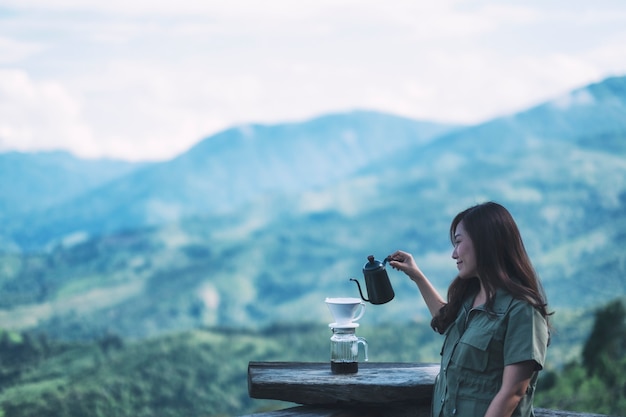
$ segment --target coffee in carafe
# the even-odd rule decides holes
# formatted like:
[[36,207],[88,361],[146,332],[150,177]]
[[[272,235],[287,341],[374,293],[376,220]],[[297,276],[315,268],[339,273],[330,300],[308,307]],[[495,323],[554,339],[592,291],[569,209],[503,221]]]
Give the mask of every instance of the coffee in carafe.
[[343,325],[338,325],[335,323],[330,325],[333,334],[331,338],[331,372],[335,374],[350,374],[358,372],[358,355],[359,351],[358,346],[360,343],[364,349],[364,359],[368,362],[367,342],[364,338],[355,336],[355,330],[358,326],[357,322]]

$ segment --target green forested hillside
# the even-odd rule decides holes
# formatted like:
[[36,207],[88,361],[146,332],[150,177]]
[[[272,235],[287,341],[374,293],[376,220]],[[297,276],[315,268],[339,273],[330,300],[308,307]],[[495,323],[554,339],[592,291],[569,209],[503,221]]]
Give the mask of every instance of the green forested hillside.
[[[247,393],[247,364],[251,361],[328,361],[330,329],[316,325],[302,325],[297,327],[270,328],[260,331],[206,329],[190,331],[138,342],[125,342],[116,336],[108,335],[93,343],[62,343],[5,332],[0,343],[2,372],[0,407],[2,417],[82,416],[234,416],[269,408],[283,408],[283,403],[250,399]],[[374,361],[434,361],[438,345],[434,332],[424,326],[407,325],[391,328],[370,329],[361,333],[370,340],[370,358]]]
[[[0,339],[0,416],[7,417],[159,416],[178,417],[235,416],[271,409],[283,408],[292,404],[249,398],[247,391],[247,364],[251,361],[328,361],[330,330],[317,324],[304,324],[298,326],[269,328],[262,330],[201,329],[168,335],[139,342],[129,342],[110,334],[89,343],[64,343],[30,335],[4,331]],[[626,361],[625,357],[626,327],[623,305],[617,301],[595,312],[595,324],[586,326],[585,340],[580,340],[571,330],[578,327],[578,317],[555,321],[557,332],[549,351],[548,364],[541,377],[535,406],[618,415],[626,403]],[[432,331],[425,321],[359,329],[358,333],[368,339],[370,360],[377,362],[438,362],[441,336]],[[564,363],[564,352],[578,352]],[[613,333],[597,323],[612,323]],[[600,342],[599,349],[592,341]]]

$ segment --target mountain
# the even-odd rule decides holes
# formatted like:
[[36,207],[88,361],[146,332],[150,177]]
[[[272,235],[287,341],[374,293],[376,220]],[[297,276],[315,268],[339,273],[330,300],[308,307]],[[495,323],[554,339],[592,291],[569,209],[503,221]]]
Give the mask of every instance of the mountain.
[[261,196],[277,192],[301,192],[318,187],[324,187],[399,149],[428,142],[438,135],[456,127],[426,122],[422,122],[380,113],[359,111],[345,114],[323,116],[307,122],[284,124],[273,126],[249,125],[232,128],[205,139],[185,153],[169,161],[153,164],[98,187],[94,187],[82,194],[41,211],[29,213],[17,221],[7,237],[23,248],[37,248],[71,235],[96,235],[132,228],[179,220],[188,215],[227,212]]
[[[370,253],[379,259],[399,248],[412,252],[422,269],[443,293],[456,272],[447,231],[454,214],[478,202],[495,199],[509,208],[519,224],[527,248],[544,283],[556,319],[624,295],[626,284],[626,203],[626,77],[607,79],[524,111],[470,127],[443,127],[415,139],[422,122],[369,113],[330,116],[299,124],[249,127],[254,134],[237,127],[208,139],[176,159],[133,172],[62,206],[75,223],[61,219],[61,209],[50,209],[38,222],[30,238],[21,228],[21,242],[41,244],[92,224],[103,234],[48,246],[46,251],[3,254],[0,260],[0,327],[37,329],[55,337],[84,338],[110,331],[128,337],[143,337],[202,326],[253,327],[309,321],[325,324],[330,318],[323,300],[325,296],[359,295],[350,277],[362,278],[361,269]],[[382,306],[367,305],[363,326],[425,320],[426,311],[414,285],[402,274],[389,270],[397,298]],[[155,196],[181,216],[140,219]],[[348,126],[363,126],[359,134],[340,136]],[[375,129],[375,120],[385,120],[385,128]],[[79,213],[95,212],[92,220]],[[247,194],[246,200],[236,195],[232,190]],[[125,224],[126,229],[104,234]],[[127,221],[139,219],[134,227]]]
[[45,209],[68,200],[114,179],[125,175],[140,167],[145,167],[147,163],[134,163],[125,161],[109,159],[96,159],[90,160],[78,158],[67,152],[59,151],[28,153],[11,151],[0,154],[0,216],[4,218],[33,211]]
[[58,151],[32,153],[14,152],[0,153],[0,220],[4,225],[4,232],[0,232],[0,248],[3,238],[7,238],[7,222],[14,223],[16,218],[32,213],[37,213],[55,206],[78,196],[110,181],[128,174],[139,167],[145,167],[147,163],[133,163],[124,161],[108,159],[100,159],[88,160],[78,158],[66,152]]

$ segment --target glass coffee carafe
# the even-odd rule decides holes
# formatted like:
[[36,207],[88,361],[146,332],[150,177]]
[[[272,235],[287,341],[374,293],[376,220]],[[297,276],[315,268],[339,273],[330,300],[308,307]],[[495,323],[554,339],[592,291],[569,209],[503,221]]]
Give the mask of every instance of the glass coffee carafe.
[[335,374],[349,374],[358,372],[358,354],[359,352],[358,345],[362,343],[364,350],[364,359],[368,362],[367,341],[362,337],[355,336],[355,330],[358,324],[352,323],[345,325],[337,325],[337,327],[331,326],[333,334],[330,340],[331,350],[331,371]]

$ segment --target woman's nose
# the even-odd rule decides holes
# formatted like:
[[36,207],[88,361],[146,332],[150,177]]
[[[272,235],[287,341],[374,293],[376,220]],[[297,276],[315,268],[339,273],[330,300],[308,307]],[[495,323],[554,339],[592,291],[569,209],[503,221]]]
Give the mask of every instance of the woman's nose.
[[457,253],[456,248],[455,248],[452,253],[451,256],[453,259],[457,259],[458,257]]

